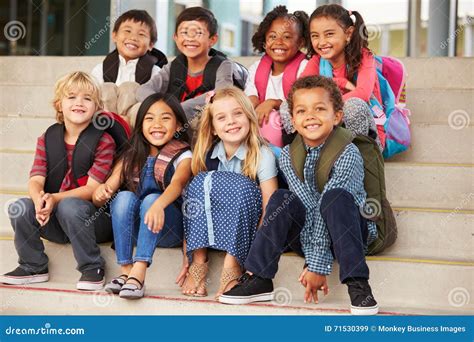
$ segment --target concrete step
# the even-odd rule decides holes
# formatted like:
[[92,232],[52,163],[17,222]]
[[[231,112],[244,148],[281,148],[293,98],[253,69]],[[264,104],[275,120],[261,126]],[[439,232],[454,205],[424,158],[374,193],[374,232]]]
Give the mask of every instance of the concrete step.
[[455,166],[439,164],[419,164],[397,163],[387,163],[385,168],[387,197],[394,207],[444,208],[448,209],[461,207],[467,211],[474,209],[474,201],[472,201],[473,185],[473,172],[474,168],[471,166]]
[[[425,313],[434,311],[443,314],[465,314],[474,310],[474,304],[465,300],[459,302],[459,293],[467,297],[472,291],[472,278],[473,264],[465,265],[451,265],[406,261],[390,261],[370,257],[368,263],[371,273],[371,285],[382,312],[389,312],[396,308],[401,313]],[[62,300],[40,301],[45,305],[34,305],[35,314],[50,313],[50,309],[65,310],[65,305],[78,309],[77,313],[90,313],[98,303],[111,302],[106,309],[111,310],[128,307],[135,304],[124,303],[118,298],[102,298],[97,295],[75,296],[77,292],[73,290],[80,274],[72,270],[75,264],[70,246],[64,246],[46,242],[46,251],[50,259],[50,266],[51,283],[34,285],[35,288],[55,288],[60,295],[45,295]],[[287,314],[301,314],[306,308],[345,313],[349,303],[346,286],[339,283],[337,264],[328,279],[330,291],[329,295],[321,299],[318,305],[303,303],[303,289],[297,280],[304,263],[303,258],[287,254],[281,258],[279,271],[274,283],[278,295],[275,304]],[[180,269],[181,253],[180,249],[158,249],[155,254],[153,264],[147,272],[147,296],[177,302],[174,309],[168,308],[171,303],[167,302],[153,306],[149,301],[141,301],[135,312],[144,314],[151,313],[170,313],[191,314],[185,304],[190,302],[183,296],[174,281]],[[218,287],[219,271],[223,262],[223,252],[210,253],[210,270],[208,276],[208,290],[210,295],[205,303],[211,305],[203,308],[202,313],[219,313],[254,314],[253,308],[246,311],[245,307],[239,308],[223,306],[221,312],[219,305],[209,302]],[[5,291],[6,287],[2,286],[2,303],[15,303],[14,308],[8,304],[6,313],[20,313],[27,309],[22,298],[39,298],[43,292],[31,290],[32,286],[26,286]],[[4,271],[8,271],[16,266],[15,250],[11,241],[0,241],[2,253],[0,268]],[[108,280],[119,273],[119,268],[115,263],[114,252],[107,246],[101,246],[102,253],[107,263],[106,270]],[[259,305],[256,312],[262,313]],[[283,313],[276,310],[276,314]]]
[[407,93],[407,107],[411,112],[410,120],[412,124],[421,123],[449,125],[455,129],[471,125],[474,125],[473,111],[474,105],[474,93],[472,89],[431,89],[427,88],[425,89],[410,89]]
[[43,118],[21,117],[0,117],[0,146],[2,150],[8,150],[29,151],[34,152],[36,146],[37,138],[44,133],[49,126],[55,123],[54,117]]
[[[474,168],[470,165],[428,164],[414,164],[389,162],[385,166],[386,178],[387,196],[393,206],[402,207],[441,208],[449,209],[458,207],[473,191]],[[2,165],[0,180],[4,190],[26,191],[29,174],[33,160],[31,154],[0,153],[0,165]],[[474,201],[468,201],[463,209],[474,210]]]
[[[429,123],[448,124],[450,118],[460,117],[461,122],[468,121],[467,125],[473,125],[472,114],[472,108],[474,108],[474,98],[472,89],[456,89],[446,88],[444,89],[413,89],[408,91],[407,96],[407,106],[412,112],[410,119],[413,123]],[[9,116],[16,115],[32,117],[50,117],[54,118],[55,112],[52,106],[52,101],[54,94],[54,83],[45,85],[41,84],[18,84],[16,85],[0,83],[0,116]]]
[[[465,210],[461,204],[458,209],[445,210],[406,208],[394,208],[398,229],[398,237],[395,244],[380,254],[381,256],[403,258],[448,260],[456,262],[474,262],[474,248],[473,229],[474,211]],[[0,205],[3,210],[0,214],[0,236],[10,240],[13,236],[13,231],[8,216],[7,208],[9,204],[14,202],[18,198],[28,195],[18,195],[0,194]],[[19,208],[15,213],[19,215],[25,209]],[[472,202],[472,195],[470,201]]]
[[[0,66],[2,70],[0,77],[0,84],[47,85],[53,85],[60,76],[72,71],[77,70],[90,72],[95,65],[103,61],[104,56],[78,57],[57,57],[17,56],[11,57],[3,55],[0,59]],[[474,58],[448,58],[440,57],[438,58],[401,58],[407,70],[407,85],[409,89],[420,88],[451,88],[474,89],[474,79],[468,76],[474,73]],[[251,57],[236,57],[235,60],[248,67],[259,58],[251,55]]]
[[447,125],[429,124],[424,124],[420,123],[411,125],[411,131],[412,143],[408,150],[389,159],[389,161],[398,162],[444,163],[461,164],[474,164],[474,129],[472,125],[461,129],[454,129]]
[[[406,151],[390,159],[392,161],[435,163],[470,164],[474,164],[474,128],[472,125],[459,129],[455,129],[446,124],[437,124],[413,123],[411,127],[412,139],[412,146]],[[0,152],[7,150],[8,153],[19,151],[27,151],[34,152],[36,145],[37,139],[49,126],[55,122],[54,118],[10,117],[0,117]]]

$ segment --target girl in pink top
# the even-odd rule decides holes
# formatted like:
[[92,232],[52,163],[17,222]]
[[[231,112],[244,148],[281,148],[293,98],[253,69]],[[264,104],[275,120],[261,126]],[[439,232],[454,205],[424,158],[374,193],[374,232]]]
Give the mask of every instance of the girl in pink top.
[[368,48],[368,34],[362,16],[356,11],[349,11],[339,5],[332,4],[318,7],[310,17],[310,43],[308,49],[312,56],[301,76],[319,75],[322,58],[330,63],[329,68],[332,68],[332,77],[342,92],[345,103],[344,110],[344,121],[347,128],[358,134],[369,135],[380,138],[381,148],[385,142],[383,123],[375,123],[372,112],[367,104],[372,95],[382,104],[374,57],[372,53]]

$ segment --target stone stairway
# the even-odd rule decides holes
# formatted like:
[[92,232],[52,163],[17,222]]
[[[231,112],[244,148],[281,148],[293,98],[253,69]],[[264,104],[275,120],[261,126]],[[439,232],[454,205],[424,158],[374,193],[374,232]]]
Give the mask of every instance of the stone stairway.
[[[397,243],[379,255],[368,258],[371,275],[371,284],[383,314],[468,314],[474,311],[474,269],[473,220],[474,216],[473,151],[474,66],[474,58],[411,58],[403,59],[408,71],[408,106],[411,110],[413,144],[412,149],[386,162],[387,195],[396,212],[399,234]],[[209,314],[213,315],[304,314],[348,314],[349,302],[345,286],[338,284],[337,265],[329,278],[330,294],[317,305],[303,303],[303,287],[296,281],[303,264],[303,259],[290,254],[283,256],[275,283],[277,296],[274,302],[235,307],[215,303],[212,296],[202,299],[190,299],[181,295],[174,281],[180,267],[181,255],[179,249],[158,249],[147,277],[147,297],[139,302],[130,302],[102,293],[83,293],[75,290],[75,283],[79,277],[70,246],[64,246],[46,242],[46,250],[50,258],[51,282],[21,287],[0,285],[1,312],[5,314]],[[90,71],[95,64],[101,61],[102,57],[0,57],[0,207],[0,237],[1,251],[0,272],[6,272],[15,267],[17,259],[12,239],[12,232],[6,212],[8,204],[20,197],[26,196],[26,186],[37,137],[54,121],[54,111],[51,105],[54,83],[59,76],[74,70]],[[210,296],[218,289],[217,269],[223,261],[222,252],[211,253],[211,269],[208,280]],[[110,278],[119,272],[113,251],[108,245],[102,245],[102,250],[107,262],[107,274]],[[237,58],[244,65],[251,65],[255,57]]]

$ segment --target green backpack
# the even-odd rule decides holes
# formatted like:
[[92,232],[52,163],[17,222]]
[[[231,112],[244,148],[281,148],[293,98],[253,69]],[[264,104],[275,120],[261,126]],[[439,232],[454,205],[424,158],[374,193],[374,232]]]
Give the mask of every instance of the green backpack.
[[[358,135],[354,137],[350,131],[341,127],[336,127],[331,134],[323,147],[321,151],[320,157],[315,167],[315,184],[321,194],[328,180],[330,173],[336,161],[342,153],[348,144],[353,143],[357,146],[362,156],[364,163],[364,187],[367,194],[367,200],[365,205],[361,214],[369,220],[375,221],[377,227],[378,235],[377,239],[371,243],[368,249],[368,254],[371,255],[377,254],[393,244],[397,237],[397,230],[396,221],[391,207],[386,197],[384,166],[384,160],[375,140],[366,136]],[[304,182],[304,176],[303,169],[307,154],[302,137],[298,134],[290,146],[290,155],[294,170],[299,178]]]

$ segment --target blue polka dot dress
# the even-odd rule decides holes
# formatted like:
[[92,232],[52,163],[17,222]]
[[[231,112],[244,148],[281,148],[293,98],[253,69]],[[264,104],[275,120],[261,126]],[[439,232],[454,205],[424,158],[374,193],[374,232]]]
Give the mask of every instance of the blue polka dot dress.
[[209,247],[215,249],[225,251],[236,258],[242,266],[244,263],[255,235],[262,210],[262,197],[260,189],[257,183],[238,173],[225,171],[212,171],[199,173],[189,185],[184,196],[183,212],[184,220],[184,227],[187,244],[187,255],[192,261],[192,252],[197,249]]

